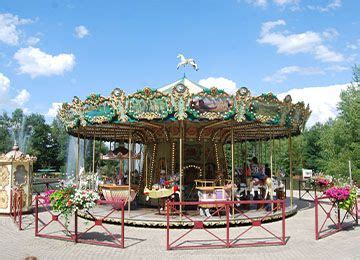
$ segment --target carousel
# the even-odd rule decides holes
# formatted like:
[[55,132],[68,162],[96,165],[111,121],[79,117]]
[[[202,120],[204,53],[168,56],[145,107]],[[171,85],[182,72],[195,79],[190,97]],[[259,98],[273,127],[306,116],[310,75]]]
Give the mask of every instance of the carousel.
[[[95,188],[104,194],[105,199],[120,199],[126,201],[125,224],[151,226],[166,226],[164,212],[166,200],[189,201],[215,201],[260,199],[277,197],[283,198],[285,186],[279,175],[280,166],[274,168],[272,143],[277,139],[288,139],[290,170],[287,174],[290,178],[290,196],[286,210],[287,216],[296,213],[296,206],[293,202],[291,147],[291,136],[300,135],[310,114],[310,108],[303,103],[293,103],[290,94],[280,101],[273,93],[266,93],[259,96],[252,96],[248,88],[242,87],[233,95],[227,93],[218,86],[206,88],[190,80],[185,75],[181,79],[157,89],[147,88],[128,95],[118,88],[114,89],[108,97],[93,93],[83,100],[76,97],[69,103],[64,103],[59,111],[59,116],[69,134],[77,138],[78,144],[85,140],[92,140],[93,148],[93,163],[89,174],[98,174],[95,162],[95,150],[101,142],[111,143],[112,147],[107,155],[101,155],[101,160],[116,160],[121,166],[114,172],[115,180],[103,179],[99,176],[99,181]],[[204,207],[200,208],[179,208],[185,214],[208,215],[211,208]],[[76,180],[80,179],[79,159],[77,161]],[[234,223],[241,223],[241,219],[234,218]],[[255,213],[260,210],[248,208]],[[273,213],[272,218],[276,219],[277,213]],[[179,225],[187,223],[179,220]]]

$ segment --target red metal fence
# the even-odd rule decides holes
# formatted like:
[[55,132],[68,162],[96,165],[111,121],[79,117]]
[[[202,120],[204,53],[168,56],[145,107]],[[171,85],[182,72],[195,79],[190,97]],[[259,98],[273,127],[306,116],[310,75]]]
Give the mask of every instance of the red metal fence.
[[[317,187],[312,185],[305,180],[301,179],[299,180],[298,181],[298,190],[299,200],[306,200],[313,201],[317,195],[318,189],[317,191]],[[314,194],[311,193],[314,192]]]
[[10,192],[10,216],[13,220],[16,225],[18,226],[19,230],[22,230],[22,218],[23,198],[23,194],[21,189],[17,188],[12,188]]
[[[63,212],[58,213],[53,211],[49,205],[44,202],[45,198],[37,195],[35,199],[35,236],[48,238],[52,238],[72,241],[76,243],[84,243],[108,246],[124,248],[124,202],[119,201],[115,202],[111,202],[100,200],[96,203],[100,204],[107,204],[109,207],[102,207],[100,212],[98,214],[88,211],[82,212],[89,217],[85,220],[79,216],[79,212],[75,212],[72,218],[66,219]],[[116,228],[118,232],[111,232],[106,222],[112,217],[110,216],[118,212],[121,216],[121,227],[112,225],[111,229]],[[39,210],[43,210],[40,217]],[[99,229],[103,232],[94,231]],[[91,223],[89,227],[87,226]]]
[[[209,248],[222,248],[252,246],[269,245],[286,245],[285,228],[285,200],[256,200],[254,201],[192,202],[167,202],[167,233],[166,246],[167,250],[178,249]],[[186,214],[180,212],[179,207],[197,207],[208,212],[205,216],[199,216],[197,212],[191,214],[189,210]],[[271,205],[275,205],[274,210],[281,209],[280,222],[266,224],[265,222],[271,220],[274,211]],[[262,213],[254,210],[250,211],[244,210],[252,204],[259,206],[263,206],[269,210]],[[249,225],[237,227],[229,227],[238,221],[246,222]],[[181,229],[174,229],[178,223],[184,226],[189,226],[185,230]],[[224,228],[211,229],[211,226],[222,225]]]
[[347,210],[340,209],[337,201],[331,200],[328,196],[324,196],[319,197],[315,197],[315,236],[316,240],[329,236],[343,229],[351,226],[358,225],[358,206],[356,202],[354,204],[351,209]]

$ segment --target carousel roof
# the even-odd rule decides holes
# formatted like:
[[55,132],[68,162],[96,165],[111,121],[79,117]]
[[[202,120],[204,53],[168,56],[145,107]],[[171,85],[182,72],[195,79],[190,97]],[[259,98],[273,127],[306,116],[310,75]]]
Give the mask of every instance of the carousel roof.
[[37,158],[33,156],[31,156],[20,151],[19,146],[15,143],[11,151],[10,151],[5,154],[0,154],[0,160],[1,162],[6,161],[36,161]]
[[106,97],[99,94],[91,94],[84,101],[75,96],[71,103],[64,103],[59,111],[59,116],[69,134],[83,138],[92,138],[106,140],[128,140],[130,132],[133,141],[144,143],[154,142],[160,138],[168,140],[179,136],[179,125],[181,124],[194,135],[192,139],[199,139],[206,138],[214,141],[225,142],[229,140],[230,129],[234,130],[235,140],[256,140],[282,137],[300,134],[311,112],[308,105],[306,107],[303,102],[293,103],[290,94],[280,101],[273,93],[266,93],[259,96],[251,96],[250,91],[244,87],[239,89],[233,96],[218,88],[214,87],[209,89],[191,81],[185,77],[179,80],[158,89],[152,89],[147,87],[127,96],[121,89],[117,88],[112,91],[110,96]]
[[171,94],[173,88],[179,84],[181,84],[187,87],[189,91],[190,94],[195,94],[205,90],[206,88],[190,80],[184,75],[184,77],[174,82],[157,89],[159,91],[164,93]]

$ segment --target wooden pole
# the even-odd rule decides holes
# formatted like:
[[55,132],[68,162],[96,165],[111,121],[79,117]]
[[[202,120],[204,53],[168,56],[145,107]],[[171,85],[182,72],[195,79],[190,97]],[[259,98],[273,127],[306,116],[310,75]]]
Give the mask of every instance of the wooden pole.
[[350,184],[351,188],[353,186],[352,175],[351,164],[351,160],[349,160],[349,172]]

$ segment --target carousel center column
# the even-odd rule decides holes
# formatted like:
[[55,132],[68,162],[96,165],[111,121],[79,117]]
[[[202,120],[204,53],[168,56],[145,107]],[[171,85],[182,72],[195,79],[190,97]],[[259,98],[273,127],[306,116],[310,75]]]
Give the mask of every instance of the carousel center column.
[[128,216],[130,219],[130,214],[131,208],[130,203],[131,185],[131,181],[132,163],[132,155],[131,157],[132,151],[132,135],[131,128],[129,132],[128,147],[128,196],[129,196],[127,204],[128,208]]
[[[180,202],[181,204],[183,200],[183,191],[182,193],[183,185],[183,142],[184,132],[183,130],[184,124],[182,119],[180,122],[180,129],[179,148],[179,165],[180,183],[180,197],[179,195]],[[182,217],[182,205],[180,204],[180,217]]]

